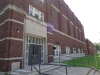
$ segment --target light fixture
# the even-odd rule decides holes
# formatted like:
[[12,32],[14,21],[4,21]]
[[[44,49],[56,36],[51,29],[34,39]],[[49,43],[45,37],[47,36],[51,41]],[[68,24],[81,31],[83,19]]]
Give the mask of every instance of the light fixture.
[[20,30],[19,29],[15,30],[18,32],[16,33],[20,33]]
[[49,39],[52,40],[52,38]]

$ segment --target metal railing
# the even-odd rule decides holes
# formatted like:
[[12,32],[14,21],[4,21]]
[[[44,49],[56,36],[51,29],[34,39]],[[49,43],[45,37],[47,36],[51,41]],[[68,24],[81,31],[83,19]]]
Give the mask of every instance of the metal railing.
[[60,66],[63,67],[61,66],[65,67],[66,75],[68,75],[67,65],[68,66],[69,65],[63,64],[45,64],[48,65]]
[[[38,73],[40,75],[48,75],[50,74],[45,74],[41,73],[41,66],[39,65],[42,65],[38,62],[38,58],[32,58],[31,60],[31,72],[33,68],[32,67],[34,67],[34,68]],[[67,75],[68,75],[67,70],[67,65],[65,64],[45,64],[43,65],[48,65],[61,66],[65,66],[66,74]],[[37,62],[39,66],[39,70],[32,64],[35,62]]]
[[95,70],[93,74],[94,75],[95,75],[96,71],[99,73],[98,75],[100,75],[100,72],[99,70],[93,67],[91,67],[91,68],[86,75],[89,75],[93,69],[94,70]]
[[[84,57],[84,59],[86,59],[85,61],[76,61],[77,58],[81,58],[81,57],[67,56],[65,55],[66,56],[60,54],[59,56],[54,58],[54,61],[58,63],[60,63],[64,61],[68,62],[69,60],[65,59],[64,58],[70,58],[70,60],[72,60],[73,66],[77,66],[77,63],[80,63],[83,64],[84,67],[84,64],[87,64],[88,67],[90,67],[91,65],[90,65],[90,55]],[[95,62],[95,59],[94,59],[94,62]],[[63,57],[65,57],[63,58]]]

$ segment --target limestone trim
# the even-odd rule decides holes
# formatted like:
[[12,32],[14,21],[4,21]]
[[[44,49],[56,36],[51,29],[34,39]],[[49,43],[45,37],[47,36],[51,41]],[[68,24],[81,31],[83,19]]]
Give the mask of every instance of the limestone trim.
[[[17,7],[13,5],[10,4],[6,6],[0,13],[1,16],[4,12],[5,14],[5,12],[7,9],[11,9],[17,12],[25,15],[25,17],[31,20],[33,20],[39,23],[40,23],[40,25],[48,26],[47,25],[44,21],[41,21],[35,18],[29,14],[25,11],[20,8]],[[13,21],[18,22],[18,21],[13,20]],[[24,24],[24,23],[23,22],[23,24]]]
[[75,27],[78,29],[78,27],[76,25]]
[[53,33],[49,32],[46,33],[53,35]]
[[62,15],[63,17],[68,20],[68,19],[63,13]]
[[23,59],[23,57],[14,57],[10,58],[0,58],[0,60],[16,60]]
[[69,22],[73,25],[75,24],[71,21]]
[[12,40],[23,41],[23,39],[15,38],[11,37],[7,37],[7,38],[0,39],[0,42],[6,40]]
[[53,45],[55,44],[49,43],[47,44],[49,45]]
[[10,21],[18,23],[24,25],[24,23],[13,19],[6,19],[5,21],[0,24],[0,26],[1,26],[7,22]]
[[50,5],[58,12],[59,12],[61,11],[52,4]]
[[55,55],[48,55],[48,57],[53,57]]
[[97,48],[90,47],[89,48],[97,50],[95,49]]
[[79,42],[83,44],[85,44],[85,43],[78,40],[62,32],[56,29],[53,29],[55,32],[60,33],[60,34],[68,37]]
[[80,28],[79,31],[81,32]]

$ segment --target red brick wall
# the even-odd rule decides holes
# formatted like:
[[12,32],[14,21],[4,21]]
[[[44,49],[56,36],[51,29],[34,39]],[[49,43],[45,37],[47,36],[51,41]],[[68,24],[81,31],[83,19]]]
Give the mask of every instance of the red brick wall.
[[[23,14],[20,14],[15,11],[11,10],[10,11],[9,9],[5,11],[0,17],[0,24],[2,24],[0,27],[0,39],[5,39],[2,41],[0,41],[0,51],[1,55],[0,53],[0,58],[4,58],[2,59],[6,58],[21,57],[22,57],[23,45],[23,41],[13,40],[9,38],[14,38],[23,39],[23,26],[25,26],[19,23],[13,22],[14,21],[9,21],[5,22],[5,20],[12,19],[22,22],[23,22],[23,23],[24,25],[24,16]],[[1,64],[0,69],[0,71],[10,71],[11,70],[11,66],[12,62],[17,62],[15,61],[20,62],[21,68],[22,66],[22,59],[18,60],[19,59],[15,60],[0,60],[0,66]],[[17,30],[18,28],[20,32],[18,34]],[[7,39],[8,38],[10,39]]]
[[[62,54],[66,54],[66,50],[65,49],[66,47],[70,47],[71,48],[71,53],[73,53],[73,49],[75,47],[77,51],[79,47],[80,49],[84,49],[84,44],[81,43],[68,37],[67,37],[61,34],[57,33],[57,32],[53,31],[53,35],[50,34],[48,34],[48,43],[52,43],[52,44],[57,45],[57,43],[56,42],[59,42],[59,44],[58,45],[60,45],[62,49]],[[52,54],[53,49],[51,48],[51,46],[48,46],[48,49],[50,49],[51,52],[48,52],[48,54]],[[49,39],[49,38],[52,38],[52,40]],[[52,49],[52,50],[51,49]]]
[[[56,29],[70,35],[71,36],[81,41],[86,42],[82,40],[82,35],[83,37],[84,38],[85,38],[84,35],[82,28],[81,22],[80,22],[71,10],[67,5],[66,3],[65,5],[65,2],[61,0],[60,1],[58,0],[46,0],[47,4],[47,13],[46,20],[47,18],[46,22],[52,24],[54,27]],[[67,20],[65,20],[63,16],[61,15],[64,14],[67,18],[68,16],[69,21],[68,19],[68,23]],[[59,12],[52,7],[51,4],[52,4],[59,10],[61,11]],[[74,26],[70,23],[70,21],[74,23]],[[75,28],[76,25],[78,28],[78,30]],[[82,32],[83,33],[79,32],[79,31],[80,29]]]
[[[20,65],[22,66],[22,60],[9,60],[11,61],[7,60],[3,60],[1,61],[0,59],[0,71],[5,72],[11,71],[11,66],[12,62],[20,62]],[[19,67],[21,68],[23,67],[21,67]]]
[[87,54],[90,55],[95,53],[96,51],[96,47],[95,46],[90,40],[86,39],[86,44]]
[[10,0],[0,0],[0,11],[3,10],[4,7],[8,5]]
[[53,45],[48,45],[48,60],[49,58],[48,63],[53,62]]
[[[45,22],[49,23],[55,26],[54,27],[54,28],[67,34],[73,37],[75,37],[80,40],[81,40],[81,33],[79,33],[79,30],[80,29],[82,32],[83,37],[84,37],[84,33],[83,31],[85,31],[81,29],[81,24],[82,23],[78,22],[77,18],[74,18],[75,15],[73,13],[70,9],[64,2],[63,0],[45,0],[45,1],[43,4],[41,1],[37,0],[1,0],[0,3],[1,7],[0,5],[1,10],[0,8],[1,11],[6,5],[11,4],[12,4],[22,9],[28,13],[29,11],[29,5],[33,6],[34,7],[43,13],[44,13],[45,17]],[[60,44],[62,49],[62,54],[65,54],[66,50],[65,52],[65,47],[68,46],[71,48],[71,54],[73,51],[72,52],[73,47],[78,48],[84,49],[84,44],[81,43],[72,39],[62,35],[53,31],[53,35],[49,35],[48,33],[48,43],[53,43],[55,46],[56,42],[59,42],[59,46]],[[0,39],[8,37],[12,37],[16,38],[23,39],[23,27],[24,25],[14,22],[7,22],[2,26],[0,28]],[[4,41],[0,43],[2,47],[0,47],[0,50],[1,52],[5,50],[8,52],[4,52],[1,57],[21,57],[22,55],[23,42],[22,41],[18,41],[10,40],[11,41],[6,40],[6,45],[4,45],[5,43]],[[0,15],[0,20],[1,24],[4,20],[8,19],[8,18],[17,20],[21,22],[24,22],[24,15],[12,10],[7,10],[1,17]],[[11,66],[11,63],[14,61],[5,61],[5,65],[7,65],[7,63],[9,68],[8,68],[3,65],[1,66],[4,68],[0,70],[5,71],[9,71]],[[54,54],[53,53],[52,47],[54,46],[48,46],[48,54],[50,55]],[[76,27],[70,24],[70,20],[71,21],[76,23],[73,25],[76,25],[79,29],[74,30],[75,28]],[[55,9],[51,7],[51,3],[52,4],[59,10],[61,11],[59,12],[58,13],[56,9],[55,11]],[[47,57],[49,58],[48,62],[52,62],[53,60],[53,56],[49,56],[51,57]],[[67,23],[66,21],[62,16],[63,13],[68,19],[69,19]],[[16,30],[19,29],[20,33],[17,33]],[[22,62],[22,60],[17,60],[20,62]],[[3,62],[2,60],[0,64],[4,63]],[[49,39],[52,38],[52,40]],[[16,59],[15,61],[17,61]],[[11,48],[8,48],[9,47]]]
[[68,34],[68,20],[66,20],[62,15],[61,19],[62,17],[62,22],[60,23],[62,23],[61,27],[61,31],[67,34]]

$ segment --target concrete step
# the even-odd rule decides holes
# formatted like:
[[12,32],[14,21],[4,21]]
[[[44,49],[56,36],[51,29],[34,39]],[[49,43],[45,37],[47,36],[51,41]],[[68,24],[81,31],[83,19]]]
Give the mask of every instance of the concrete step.
[[8,75],[22,75],[24,74],[20,74],[16,72],[12,72]]
[[[31,71],[28,69],[29,70],[25,69],[20,69],[18,70],[14,71],[16,72],[11,72],[10,75],[38,75],[38,73],[35,69],[32,71]],[[43,67],[45,68],[41,69],[41,73],[45,73],[44,72],[52,70],[60,67],[61,66],[56,66],[52,65],[48,67]]]
[[95,74],[95,70],[93,68],[88,75],[94,75]]
[[96,71],[94,75],[100,75],[100,72]]

